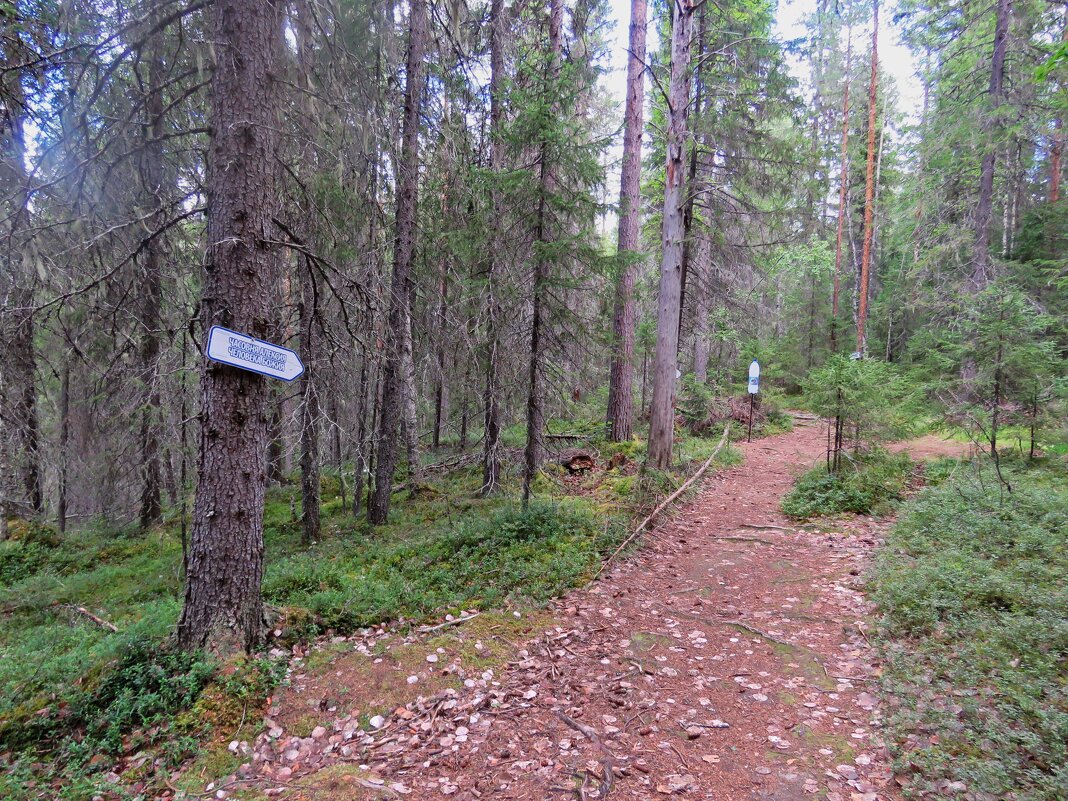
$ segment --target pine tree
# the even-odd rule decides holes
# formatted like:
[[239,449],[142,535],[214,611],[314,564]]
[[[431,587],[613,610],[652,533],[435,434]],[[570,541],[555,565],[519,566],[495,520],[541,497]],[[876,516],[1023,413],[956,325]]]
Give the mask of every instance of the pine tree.
[[[275,236],[278,134],[278,74],[281,28],[280,5],[239,0],[218,0],[213,10],[213,37],[218,51],[211,86],[213,135],[210,156],[207,250],[201,314],[204,329],[216,324],[260,339],[268,339],[281,267]],[[186,650],[208,646],[222,652],[255,647],[264,629],[264,612],[260,592],[263,569],[263,507],[266,484],[269,417],[267,378],[218,363],[208,363],[201,374],[201,441],[184,607],[177,628],[178,644]]]

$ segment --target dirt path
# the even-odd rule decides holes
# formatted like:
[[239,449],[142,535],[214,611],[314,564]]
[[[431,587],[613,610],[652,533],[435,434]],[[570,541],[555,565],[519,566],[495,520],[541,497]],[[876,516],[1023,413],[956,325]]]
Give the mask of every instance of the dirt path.
[[975,451],[973,443],[949,439],[933,434],[929,434],[906,441],[890,444],[889,449],[893,452],[908,451],[911,457],[917,461],[947,458],[965,459],[973,455]]
[[[322,715],[322,726],[299,738],[278,720],[268,720],[275,731],[260,740],[250,769],[267,796],[312,799],[399,797],[477,799],[730,799],[869,801],[893,797],[891,776],[878,734],[879,715],[873,685],[875,658],[864,634],[869,608],[860,592],[862,575],[881,534],[881,524],[860,518],[833,531],[797,528],[778,512],[778,502],[800,472],[815,463],[823,452],[824,427],[804,421],[791,433],[741,446],[746,461],[709,479],[699,497],[654,532],[640,555],[556,603],[524,644],[483,627],[474,646],[480,653],[494,637],[514,647],[510,662],[481,671],[474,652],[412,643],[415,668],[393,664],[394,681],[407,670],[428,695],[382,716],[377,732],[360,729],[357,709]],[[315,677],[299,675],[294,692],[311,705],[327,685],[356,681],[342,666]],[[435,677],[463,678],[433,692]],[[374,653],[365,641],[357,650]]]

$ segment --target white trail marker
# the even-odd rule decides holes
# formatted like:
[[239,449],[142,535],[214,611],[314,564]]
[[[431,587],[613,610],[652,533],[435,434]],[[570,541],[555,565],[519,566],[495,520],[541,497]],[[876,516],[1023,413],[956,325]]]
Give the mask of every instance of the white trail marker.
[[287,348],[260,340],[247,335],[218,326],[213,326],[209,332],[205,351],[208,358],[224,364],[288,382],[297,378],[304,373],[304,366],[295,352]]
[[748,391],[750,399],[750,404],[747,441],[751,441],[751,437],[753,417],[753,408],[755,395],[759,393],[759,386],[760,366],[757,360],[754,358],[749,367]]

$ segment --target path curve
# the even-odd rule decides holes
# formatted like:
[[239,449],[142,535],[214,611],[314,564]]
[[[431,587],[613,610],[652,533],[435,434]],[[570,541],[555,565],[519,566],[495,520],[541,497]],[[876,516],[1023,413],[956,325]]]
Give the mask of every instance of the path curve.
[[[739,445],[745,461],[708,479],[696,499],[651,533],[642,552],[552,605],[553,621],[538,638],[523,645],[507,668],[398,712],[381,731],[367,734],[340,720],[330,724],[329,755],[315,767],[342,761],[368,771],[346,786],[346,798],[393,797],[479,799],[681,799],[874,801],[895,797],[887,756],[879,735],[879,713],[875,690],[876,658],[864,632],[871,609],[862,594],[863,577],[886,524],[863,518],[837,524],[833,533],[815,526],[800,528],[778,512],[778,502],[799,474],[822,458],[826,430],[820,422],[799,420],[794,432]],[[271,787],[271,754],[257,766]],[[290,795],[282,783],[271,794]]]

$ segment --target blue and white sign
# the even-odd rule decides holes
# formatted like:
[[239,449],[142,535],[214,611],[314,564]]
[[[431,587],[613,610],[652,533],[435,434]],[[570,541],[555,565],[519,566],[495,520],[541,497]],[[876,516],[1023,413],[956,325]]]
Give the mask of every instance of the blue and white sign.
[[290,382],[304,373],[304,366],[295,352],[287,348],[260,340],[244,334],[214,325],[209,331],[205,354],[212,360],[241,369]]
[[759,385],[760,367],[757,360],[753,360],[749,367],[748,393],[752,395],[758,394],[759,390]]

